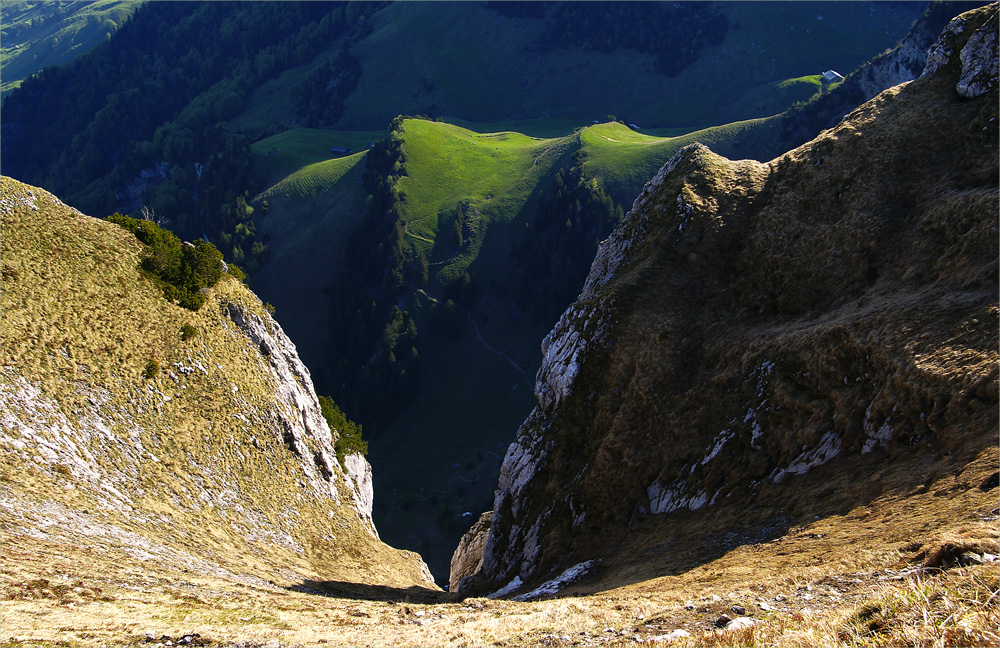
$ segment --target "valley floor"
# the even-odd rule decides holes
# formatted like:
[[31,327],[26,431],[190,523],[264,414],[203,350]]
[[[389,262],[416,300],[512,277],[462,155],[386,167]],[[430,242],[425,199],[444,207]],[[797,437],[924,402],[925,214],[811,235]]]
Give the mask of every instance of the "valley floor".
[[[913,493],[881,496],[843,515],[832,515],[790,527],[775,540],[737,545],[713,559],[700,559],[710,542],[691,544],[667,557],[647,548],[648,560],[629,566],[602,565],[589,580],[565,588],[559,598],[532,602],[468,598],[417,588],[399,589],[344,583],[303,582],[287,571],[247,576],[213,569],[207,562],[195,570],[128,547],[114,545],[110,537],[60,535],[19,527],[8,511],[3,513],[3,645],[144,645],[153,648],[169,645],[277,646],[481,646],[816,645],[997,645],[1000,609],[997,551],[996,450],[988,450],[960,473]],[[715,629],[721,615],[750,617],[755,624],[739,629]],[[681,554],[689,566],[677,568]]]

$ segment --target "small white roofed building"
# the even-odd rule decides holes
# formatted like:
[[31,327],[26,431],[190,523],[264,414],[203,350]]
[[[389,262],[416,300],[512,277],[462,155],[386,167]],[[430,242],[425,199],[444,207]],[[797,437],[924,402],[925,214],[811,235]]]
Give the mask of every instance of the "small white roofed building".
[[825,72],[821,75],[822,79],[822,82],[828,84],[843,81],[844,77],[837,72],[831,69]]

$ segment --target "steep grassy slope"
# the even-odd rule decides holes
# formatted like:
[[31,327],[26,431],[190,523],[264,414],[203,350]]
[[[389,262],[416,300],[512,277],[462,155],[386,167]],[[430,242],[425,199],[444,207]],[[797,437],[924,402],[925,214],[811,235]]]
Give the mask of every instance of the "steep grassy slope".
[[[995,521],[997,398],[997,228],[998,198],[997,5],[956,17],[930,51],[924,77],[887,90],[808,144],[767,163],[727,160],[698,145],[684,148],[647,184],[621,226],[602,244],[582,292],[546,338],[535,390],[538,403],[505,456],[481,569],[464,584],[472,591],[522,592],[567,570],[595,570],[594,582],[691,569],[691,555],[704,556],[773,538],[805,520],[864,516],[873,500],[914,513],[890,532],[895,539],[917,534],[966,533],[996,541],[987,524]],[[925,516],[914,497],[930,491],[949,500]],[[708,536],[713,548],[688,547]]]
[[286,336],[252,293],[228,275],[208,293],[207,303],[195,312],[172,305],[138,268],[142,245],[118,225],[84,216],[44,191],[2,178],[2,344],[0,348],[0,428],[4,567],[16,558],[16,572],[26,580],[53,578],[57,556],[87,546],[87,561],[111,580],[127,577],[116,557],[126,555],[142,560],[148,573],[194,571],[231,583],[294,587],[318,579],[401,587],[429,586],[420,557],[391,549],[379,541],[370,520],[370,475],[359,455],[338,464],[332,445],[336,437],[322,418],[309,375]]
[[[492,223],[510,221],[522,210],[530,194],[564,154],[575,146],[574,137],[539,139],[512,132],[480,133],[443,123],[420,120],[406,120],[403,129],[406,175],[400,179],[399,187],[404,196],[404,216],[412,245],[419,247],[428,240],[436,242],[440,228],[449,222],[443,218],[461,202],[478,215],[472,241],[460,249],[447,250],[449,256],[459,255],[452,264],[457,268],[467,267],[477,256],[485,234]],[[429,254],[433,249],[429,245],[423,246]],[[443,260],[431,256],[432,261]]]
[[0,37],[3,41],[0,57],[0,72],[4,78],[0,86],[0,96],[4,96],[20,85],[22,80],[48,66],[61,64],[70,61],[110,38],[143,0],[98,0],[94,2],[30,3],[25,0],[5,1],[0,9]]

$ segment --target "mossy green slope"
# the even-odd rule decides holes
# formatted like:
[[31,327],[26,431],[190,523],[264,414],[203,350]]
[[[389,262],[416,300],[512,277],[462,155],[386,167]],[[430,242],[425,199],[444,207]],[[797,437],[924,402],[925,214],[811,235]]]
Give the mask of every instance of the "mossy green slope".
[[[329,428],[314,425],[306,435],[292,434],[294,426],[318,415],[307,370],[283,377],[280,362],[294,362],[294,349],[251,291],[228,275],[206,293],[207,303],[195,313],[170,303],[138,269],[142,244],[119,226],[83,215],[43,191],[3,177],[0,198],[4,228],[2,243],[2,343],[0,347],[0,468],[5,486],[4,544],[32,545],[43,556],[64,542],[140,551],[154,564],[198,567],[238,580],[294,586],[318,578],[409,587],[424,583],[419,557],[391,549],[377,540],[355,504],[355,486],[331,456]],[[294,392],[303,395],[302,409],[281,395]],[[52,526],[53,514],[63,522]]]

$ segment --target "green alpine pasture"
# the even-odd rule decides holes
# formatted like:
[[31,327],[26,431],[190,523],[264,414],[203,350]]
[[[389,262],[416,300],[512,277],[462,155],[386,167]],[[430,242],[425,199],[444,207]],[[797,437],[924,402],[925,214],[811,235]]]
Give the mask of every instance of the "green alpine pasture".
[[[755,119],[669,136],[669,131],[638,132],[617,121],[582,126],[556,120],[531,120],[534,132],[566,133],[558,137],[534,137],[511,130],[491,130],[504,124],[451,123],[411,118],[402,121],[402,136],[405,172],[397,184],[401,198],[408,255],[423,251],[438,278],[446,281],[478,261],[486,233],[494,226],[517,227],[515,222],[557,169],[569,165],[573,153],[581,152],[587,176],[596,179],[615,200],[627,207],[646,181],[683,146],[698,141],[730,157],[750,157],[757,146],[766,146],[772,118]],[[271,284],[273,276],[316,256],[313,268],[334,267],[349,232],[363,214],[365,194],[360,179],[366,147],[385,133],[292,129],[259,141],[252,146],[255,167],[269,186],[252,201],[257,213],[267,212],[256,221],[277,254],[253,279]],[[458,206],[474,216],[472,237],[460,250],[437,234],[451,224]],[[475,267],[486,276],[503,273],[504,255],[488,254]],[[273,301],[280,311],[290,307],[279,295]]]
[[[445,279],[466,268],[478,255],[484,235],[492,222],[511,222],[523,208],[529,197],[562,154],[574,148],[573,135],[548,139],[533,138],[511,131],[482,133],[445,123],[414,119],[403,122],[403,146],[406,174],[399,182],[407,241],[413,250],[422,249],[432,263],[441,264],[439,276]],[[440,242],[437,236],[440,228],[452,223],[454,211],[460,202],[473,217],[473,236],[461,250],[454,248],[449,241]]]
[[[316,163],[339,159],[367,150],[370,143],[386,136],[386,131],[337,131],[301,128],[284,131],[256,142],[251,147],[255,160],[256,171],[261,175],[269,186],[274,184],[294,173]],[[337,170],[325,168],[315,174],[322,175],[328,171],[336,174]],[[348,149],[349,152],[333,151],[334,147],[341,149]]]
[[[402,133],[405,174],[397,183],[402,202],[406,241],[411,254],[422,250],[441,279],[448,279],[476,262],[486,232],[494,224],[514,222],[556,169],[570,164],[571,154],[581,151],[588,175],[599,180],[618,201],[626,205],[663,163],[684,145],[696,141],[731,149],[766,134],[766,120],[754,120],[705,129],[672,137],[638,132],[618,122],[573,127],[564,121],[533,120],[536,132],[569,132],[556,137],[533,137],[511,130],[490,130],[499,124],[450,123],[412,118],[403,120]],[[291,259],[316,254],[335,263],[339,246],[363,212],[364,194],[359,177],[368,143],[384,133],[292,129],[259,141],[252,146],[255,167],[269,186],[252,201],[258,213],[266,201],[266,215],[258,219],[259,226],[269,237],[269,246],[281,257]],[[450,225],[459,204],[474,217],[474,234],[460,250],[438,237],[440,228]],[[271,262],[256,276],[263,280],[285,265]],[[503,268],[482,268],[478,270],[492,275]],[[360,152],[342,153],[341,147]]]

